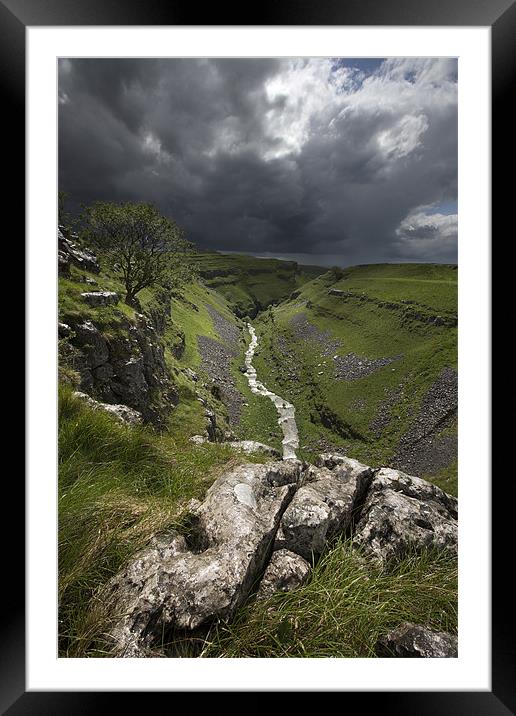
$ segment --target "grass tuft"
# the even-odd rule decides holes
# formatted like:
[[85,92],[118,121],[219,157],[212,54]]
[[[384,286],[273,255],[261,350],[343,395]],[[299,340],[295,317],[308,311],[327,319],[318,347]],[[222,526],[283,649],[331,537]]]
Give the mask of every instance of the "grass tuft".
[[102,586],[134,553],[147,544],[153,535],[166,529],[180,526],[185,504],[192,498],[202,499],[206,490],[223,469],[230,469],[245,460],[227,446],[216,443],[194,446],[181,433],[160,435],[147,428],[130,428],[119,423],[109,414],[93,410],[74,397],[70,386],[61,386],[59,398],[59,582],[60,655],[65,656],[90,656],[103,626],[90,616],[90,608]]
[[386,570],[356,551],[349,540],[341,540],[325,554],[315,567],[310,581],[299,589],[289,593],[276,593],[266,600],[251,601],[241,609],[231,623],[218,623],[212,627],[203,655],[211,657],[374,657],[378,638],[404,621],[424,624],[434,629],[457,633],[457,565],[455,559],[446,554],[433,551],[409,555]]

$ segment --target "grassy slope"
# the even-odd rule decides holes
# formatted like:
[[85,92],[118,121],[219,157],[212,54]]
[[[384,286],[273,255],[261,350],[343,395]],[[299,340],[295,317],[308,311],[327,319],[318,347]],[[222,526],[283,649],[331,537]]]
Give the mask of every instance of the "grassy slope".
[[[328,375],[317,376],[319,359],[313,348],[292,343],[288,323],[304,299],[315,306],[308,311],[311,322],[346,339],[345,351],[352,350],[372,357],[386,355],[386,344],[396,334],[395,352],[407,352],[405,372],[419,371],[411,383],[418,397],[441,366],[450,364],[454,346],[443,341],[444,331],[427,327],[413,332],[400,329],[396,317],[368,304],[348,311],[327,296],[328,283],[322,278],[307,284],[260,274],[250,277],[244,273],[233,276],[233,289],[219,289],[196,283],[187,287],[182,298],[171,301],[171,321],[163,339],[168,346],[174,343],[180,330],[186,335],[186,351],[179,360],[166,348],[166,360],[180,392],[180,403],[172,414],[168,431],[160,436],[147,428],[128,429],[103,412],[94,412],[73,398],[69,386],[61,387],[59,413],[59,484],[60,654],[64,656],[102,656],[99,640],[103,625],[91,610],[98,588],[156,532],[180,524],[185,503],[192,497],[200,497],[221,471],[247,458],[220,444],[192,445],[187,439],[204,428],[203,410],[195,391],[200,391],[220,413],[221,407],[203,388],[189,380],[182,370],[188,366],[199,372],[198,335],[217,337],[205,303],[210,303],[229,320],[243,326],[233,313],[233,290],[252,306],[258,292],[254,285],[280,299],[302,284],[302,295],[273,309],[274,331],[266,313],[259,323],[263,349],[255,361],[261,378],[296,404],[302,441],[308,441],[329,433],[309,420],[314,391],[363,430],[386,386],[396,383],[397,377],[386,370],[336,391]],[[329,551],[307,586],[291,595],[276,595],[268,601],[243,607],[232,626],[218,625],[212,630],[206,656],[370,656],[377,635],[404,619],[429,623],[438,628],[456,630],[455,565],[435,555],[408,559],[391,574],[379,574],[356,559],[345,542]],[[240,370],[247,338],[244,330],[240,356],[235,357],[233,373],[246,402],[239,431],[241,437],[279,445],[280,436],[272,403],[251,394]],[[107,333],[121,330],[121,317],[132,317],[132,310],[123,304],[105,309],[88,309],[78,294],[95,289],[77,280],[82,273],[73,269],[72,281],[60,281],[61,319],[73,312],[102,326]],[[411,291],[421,300],[420,277],[396,274],[389,282],[361,267],[354,277],[349,277],[345,290],[367,290],[379,298],[392,298]],[[295,347],[306,386],[282,380],[283,357],[274,340],[280,330]],[[398,432],[394,431],[376,445],[346,441],[351,455],[363,458],[387,455]],[[100,288],[124,292],[115,276],[105,273],[95,277]],[[443,284],[438,283],[439,309],[453,308]],[[366,408],[349,411],[350,402],[365,396]],[[154,300],[152,290],[139,295],[144,308]],[[437,307],[434,287],[424,302]],[[400,421],[407,423],[404,406],[400,406]],[[234,257],[244,264],[248,258]]]
[[309,583],[290,593],[277,593],[265,600],[247,602],[230,624],[216,624],[209,634],[204,656],[229,657],[339,657],[358,658],[375,656],[375,646],[379,637],[405,621],[426,625],[439,631],[457,632],[457,561],[442,553],[432,552],[409,556],[384,571],[353,549],[349,541],[342,540],[326,553],[314,568]]
[[111,416],[101,411],[94,411],[73,397],[71,387],[61,386],[59,400],[59,544],[60,653],[64,656],[95,655],[102,625],[88,616],[97,591],[136,551],[145,545],[153,534],[180,525],[187,501],[194,497],[202,499],[207,488],[221,472],[248,459],[226,445],[213,443],[196,446],[188,442],[187,435],[178,429],[159,435],[147,428],[131,428],[121,425]]
[[[202,498],[205,491],[222,470],[250,459],[225,445],[217,444],[194,445],[187,439],[205,429],[204,409],[198,399],[201,395],[222,421],[225,414],[224,406],[210,395],[209,384],[201,369],[196,337],[203,335],[218,339],[206,307],[209,303],[226,318],[240,326],[244,325],[234,315],[221,295],[199,283],[193,283],[171,302],[171,320],[163,336],[166,361],[180,395],[179,404],[171,415],[168,431],[160,435],[149,428],[129,428],[119,424],[113,417],[100,411],[93,411],[72,396],[73,386],[61,385],[59,400],[59,543],[60,653],[64,656],[96,655],[102,624],[90,615],[96,592],[153,534],[178,524],[186,502],[193,497]],[[103,308],[90,308],[80,296],[81,292],[92,290],[114,290],[123,296],[123,288],[116,276],[104,270],[97,276],[72,267],[71,279],[59,279],[59,319],[65,322],[70,316],[93,321],[108,335],[127,331],[126,319],[134,317],[134,310],[123,303]],[[268,442],[279,444],[279,432],[272,404],[253,395],[238,367],[242,362],[247,336],[241,342],[241,353],[235,360],[234,375],[248,405],[243,411],[241,437],[266,440],[271,431],[275,437]],[[185,352],[179,359],[170,350],[180,330],[185,334]],[[152,290],[145,290],[138,295],[143,308],[150,306],[155,298]],[[188,366],[201,374],[201,381],[194,383],[182,371]],[[84,276],[94,278],[99,286],[90,286],[80,279]],[[260,462],[263,458],[254,455],[251,460]]]
[[[457,358],[457,332],[455,328],[430,325],[404,318],[404,308],[390,310],[368,301],[343,300],[328,293],[330,287],[396,303],[405,300],[416,300],[425,306],[421,313],[436,312],[443,316],[456,315],[457,288],[456,271],[452,267],[427,265],[383,266],[350,268],[345,278],[334,284],[328,273],[303,286],[299,296],[274,308],[257,322],[262,348],[255,361],[259,373],[271,389],[292,400],[296,406],[303,455],[309,459],[317,451],[316,442],[321,439],[346,448],[349,455],[373,465],[387,464],[392,457],[400,436],[410,427],[425,393],[445,366],[455,366]],[[318,342],[297,340],[289,322],[298,313],[304,313],[311,324],[343,342],[335,354],[344,355],[350,352],[373,359],[403,354],[402,358],[370,375],[354,381],[334,381],[332,357],[323,357]],[[371,422],[390,392],[397,392],[400,384],[404,387],[402,395],[392,408],[390,421],[379,439],[370,429]],[[321,425],[317,405],[329,408],[356,436],[339,437]],[[432,479],[449,492],[456,492],[456,465],[452,465],[440,475],[421,475]],[[286,369],[283,347],[285,343],[294,351],[296,364],[293,379]]]
[[257,308],[262,309],[273,303],[277,303],[285,299],[292,292],[324,270],[319,267],[297,265],[293,262],[288,262],[275,259],[261,259],[245,255],[210,253],[198,253],[194,259],[207,285],[215,289],[226,298],[238,315],[242,316],[255,314]]

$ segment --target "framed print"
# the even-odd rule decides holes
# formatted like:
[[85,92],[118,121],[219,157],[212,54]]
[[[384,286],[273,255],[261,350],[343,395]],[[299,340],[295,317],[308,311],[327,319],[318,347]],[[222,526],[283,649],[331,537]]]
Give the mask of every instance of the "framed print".
[[[8,550],[14,578],[2,659],[2,706],[6,713],[92,711],[105,691],[347,691],[397,713],[506,713],[515,712],[513,611],[501,582],[511,503],[491,479],[490,291],[491,217],[508,210],[507,186],[498,177],[506,162],[516,14],[510,2],[423,5],[413,2],[266,6],[245,16],[207,10],[200,25],[186,6],[160,7],[158,3],[1,2],[8,131],[13,144],[26,147],[26,176],[13,185],[14,207],[25,195],[27,291],[27,493],[13,498],[26,506],[26,564],[20,542]],[[491,151],[495,173],[491,199]]]

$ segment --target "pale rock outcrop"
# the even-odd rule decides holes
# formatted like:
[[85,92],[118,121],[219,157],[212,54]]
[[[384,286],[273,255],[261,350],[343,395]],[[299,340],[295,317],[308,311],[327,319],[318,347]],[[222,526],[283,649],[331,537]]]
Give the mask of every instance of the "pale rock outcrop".
[[187,539],[188,551],[184,551],[184,543],[172,542],[173,548],[167,552],[166,540],[162,549],[152,545],[143,551],[120,573],[111,580],[107,587],[106,598],[111,601],[114,616],[119,615],[109,633],[115,656],[144,656],[167,629],[195,629],[214,617],[228,619],[246,598],[265,565],[281,516],[293,493],[303,465],[296,460],[262,465],[248,464],[237,468],[217,479],[193,514],[190,535]]
[[379,639],[376,650],[379,657],[418,658],[456,658],[458,654],[458,642],[457,637],[448,633],[434,631],[425,626],[417,625],[405,622],[389,633]]
[[372,469],[350,458],[343,458],[342,462],[332,470],[324,467],[318,468],[310,466],[303,477],[303,484],[298,490],[282,518],[275,542],[275,549],[287,549],[296,553],[309,560],[321,554],[328,539],[338,532],[349,530],[356,510],[374,475]]
[[[113,620],[109,635],[114,656],[154,656],[153,649],[161,639],[180,631],[182,639],[199,634],[212,619],[229,619],[257,586],[256,597],[261,600],[278,591],[289,591],[303,584],[309,577],[312,560],[320,555],[331,538],[340,533],[352,534],[355,544],[383,561],[402,556],[407,547],[456,549],[457,501],[429,482],[386,468],[376,471],[350,458],[321,455],[319,468],[294,459],[263,464],[245,464],[225,473],[214,482],[203,501],[191,500],[186,508],[189,515],[188,536],[184,537],[174,533],[157,538],[108,583],[104,601],[110,605]],[[412,625],[403,625],[380,641],[378,649],[395,656],[453,656],[454,637]]]
[[101,307],[115,305],[119,302],[119,297],[116,292],[106,291],[96,291],[94,292],[85,292],[81,293],[81,297],[86,301],[86,303],[92,307]]
[[200,445],[209,442],[208,438],[206,436],[198,435],[194,435],[189,438],[190,442],[194,444]]
[[281,549],[273,552],[271,558],[261,581],[256,595],[258,599],[264,599],[269,597],[276,592],[289,592],[303,585],[308,579],[311,569],[309,562],[299,555],[286,549]]
[[354,543],[382,561],[402,556],[409,549],[420,549],[430,547],[449,550],[453,554],[457,554],[457,500],[436,486],[424,480],[387,468],[382,468],[374,477],[361,512],[361,517],[354,534]]
[[60,227],[58,230],[58,266],[59,274],[66,276],[70,274],[70,265],[73,264],[85,270],[99,274],[100,268],[96,257],[92,252],[87,249],[79,247],[71,238],[78,238],[76,234],[70,234],[69,237],[65,235],[65,231]]
[[93,409],[98,410],[102,410],[111,414],[121,422],[132,426],[142,424],[142,415],[137,411],[132,409],[125,405],[119,404],[112,404],[102,403],[92,398],[88,395],[79,391],[75,391],[73,395]]
[[232,440],[227,443],[233,448],[242,451],[247,454],[250,454],[254,453],[266,455],[276,458],[281,457],[280,452],[274,448],[260,442],[249,440],[238,441]]

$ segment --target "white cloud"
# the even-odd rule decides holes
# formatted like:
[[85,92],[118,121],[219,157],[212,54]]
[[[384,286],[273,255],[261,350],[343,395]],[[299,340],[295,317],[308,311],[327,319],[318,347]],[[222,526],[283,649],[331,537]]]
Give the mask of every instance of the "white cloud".
[[64,189],[84,202],[100,197],[140,198],[153,201],[180,222],[198,244],[232,251],[245,244],[248,250],[340,256],[344,264],[411,259],[455,261],[457,224],[434,208],[457,197],[457,61],[440,58],[386,59],[372,74],[332,59],[229,59],[75,60],[60,68],[60,93],[71,100],[60,105],[60,181]]
[[[416,260],[442,260],[446,257],[452,257],[456,249],[458,233],[458,214],[426,213],[424,209],[428,210],[432,207],[419,207],[405,217],[396,230],[396,234],[398,238],[397,247],[403,255]],[[449,258],[445,260],[454,260]]]

